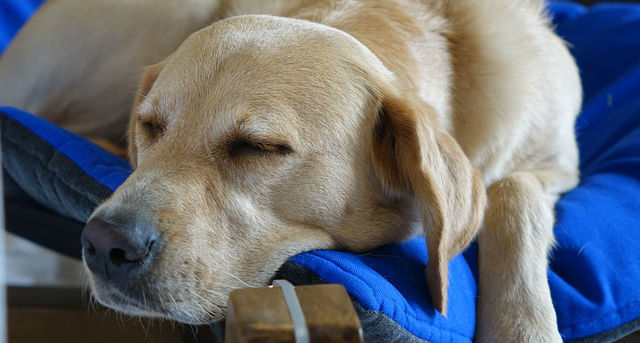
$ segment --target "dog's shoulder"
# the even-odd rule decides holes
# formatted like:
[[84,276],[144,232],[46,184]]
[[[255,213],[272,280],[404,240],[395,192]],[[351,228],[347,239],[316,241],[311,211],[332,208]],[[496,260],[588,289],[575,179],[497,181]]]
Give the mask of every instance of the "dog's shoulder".
[[532,0],[515,2],[504,0],[478,1],[444,0],[430,3],[447,21],[447,28],[443,33],[447,40],[453,71],[452,88],[452,133],[476,167],[483,171],[487,182],[497,179],[513,170],[530,167],[560,151],[574,151],[575,147],[571,140],[556,146],[551,146],[550,142],[557,142],[559,136],[573,137],[573,123],[578,112],[581,100],[577,68],[563,41],[554,34],[543,1]]

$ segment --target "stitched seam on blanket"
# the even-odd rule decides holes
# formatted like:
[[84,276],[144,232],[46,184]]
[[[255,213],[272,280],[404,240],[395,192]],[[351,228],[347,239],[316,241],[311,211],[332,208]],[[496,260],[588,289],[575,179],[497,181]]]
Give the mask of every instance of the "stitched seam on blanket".
[[[10,136],[6,138],[5,143],[10,143],[11,147],[16,149],[28,155],[35,157],[38,163],[53,174],[60,183],[62,185],[66,187],[70,190],[84,198],[85,198],[95,205],[99,205],[96,203],[87,197],[85,191],[78,190],[77,188],[70,184],[65,181],[57,171],[48,168],[48,163],[45,163],[42,157],[32,153],[21,146],[16,142],[15,143]],[[78,165],[71,161],[76,167]],[[67,158],[69,158],[65,155],[62,155]]]

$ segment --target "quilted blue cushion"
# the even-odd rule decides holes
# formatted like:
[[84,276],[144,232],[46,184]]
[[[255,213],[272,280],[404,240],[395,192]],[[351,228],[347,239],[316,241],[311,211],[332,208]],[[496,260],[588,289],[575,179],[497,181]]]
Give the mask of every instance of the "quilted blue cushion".
[[[602,4],[587,8],[568,2],[552,2],[549,7],[557,26],[556,31],[570,43],[582,74],[585,97],[583,111],[576,124],[581,155],[581,181],[579,186],[562,197],[556,206],[557,218],[555,232],[558,244],[551,257],[549,280],[561,334],[567,341],[608,331],[640,318],[640,175],[640,6],[628,4]],[[333,251],[314,251],[294,257],[293,261],[311,270],[327,282],[341,283],[364,308],[384,313],[416,337],[433,342],[471,342],[474,333],[477,266],[475,244],[450,262],[450,294],[448,319],[435,312],[431,305],[423,275],[427,257],[422,237],[407,242],[388,245],[365,254],[356,254]],[[12,120],[20,123],[51,144],[101,184],[113,190],[123,181],[130,171],[126,164],[90,143],[50,124],[18,110],[5,108],[0,110]]]

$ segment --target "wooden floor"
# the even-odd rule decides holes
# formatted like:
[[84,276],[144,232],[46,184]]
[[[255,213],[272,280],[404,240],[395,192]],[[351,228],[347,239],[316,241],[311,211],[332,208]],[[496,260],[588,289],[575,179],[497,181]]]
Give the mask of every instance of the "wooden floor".
[[222,342],[223,338],[215,335],[216,330],[206,326],[196,327],[185,326],[171,322],[155,320],[153,321],[125,316],[96,305],[90,306],[87,300],[89,296],[78,289],[50,288],[22,288],[8,287],[8,333],[10,342],[152,342],[156,343],[171,342]]

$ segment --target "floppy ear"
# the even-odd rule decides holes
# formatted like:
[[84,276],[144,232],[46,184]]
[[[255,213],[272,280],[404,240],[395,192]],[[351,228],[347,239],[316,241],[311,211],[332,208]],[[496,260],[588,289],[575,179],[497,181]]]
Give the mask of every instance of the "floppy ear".
[[479,172],[475,170],[461,148],[451,136],[440,126],[434,109],[423,101],[402,99],[397,96],[385,96],[382,101],[382,105],[375,129],[372,149],[375,172],[388,192],[410,194],[414,196],[422,221],[427,243],[429,259],[426,268],[426,279],[434,305],[439,312],[446,315],[448,282],[448,261],[466,247],[474,237],[481,224],[486,204],[486,193]]
[[164,61],[156,64],[145,67],[135,100],[133,105],[128,128],[128,154],[130,163],[134,169],[136,168],[137,162],[137,151],[135,137],[137,122],[137,109],[139,105],[151,89],[161,71],[164,67]]

